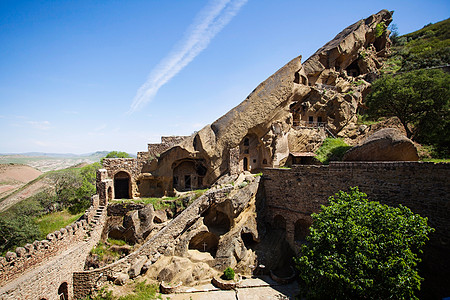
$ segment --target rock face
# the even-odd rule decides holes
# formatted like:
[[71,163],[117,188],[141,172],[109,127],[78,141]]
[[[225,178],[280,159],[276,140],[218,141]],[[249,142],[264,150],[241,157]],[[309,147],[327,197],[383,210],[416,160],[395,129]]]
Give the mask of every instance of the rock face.
[[369,137],[360,144],[352,148],[344,154],[343,161],[416,161],[419,159],[417,150],[412,141],[403,135],[399,130],[391,128],[386,128],[378,131]]
[[[170,194],[174,192],[210,186],[222,175],[227,173],[236,174],[243,171],[258,172],[261,168],[282,166],[291,152],[314,152],[328,134],[348,139],[356,139],[359,133],[356,123],[358,109],[362,104],[371,82],[375,79],[389,50],[390,44],[386,28],[392,20],[392,13],[383,9],[378,13],[359,21],[345,29],[313,55],[302,65],[300,56],[293,59],[262,83],[241,103],[216,121],[190,136],[179,141],[179,143],[159,154],[139,153],[135,166],[141,166],[141,174],[131,173],[132,196],[161,196],[161,193]],[[140,161],[139,157],[149,159],[152,155],[157,157],[149,161]]]

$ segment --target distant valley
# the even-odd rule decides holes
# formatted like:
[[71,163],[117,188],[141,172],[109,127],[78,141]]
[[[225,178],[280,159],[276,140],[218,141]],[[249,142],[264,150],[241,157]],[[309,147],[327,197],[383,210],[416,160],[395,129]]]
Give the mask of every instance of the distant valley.
[[0,164],[21,164],[30,166],[42,172],[58,170],[81,164],[88,164],[100,161],[101,158],[107,155],[110,151],[97,151],[97,152],[86,154],[69,154],[47,153],[34,152],[30,153],[12,154],[0,154]]

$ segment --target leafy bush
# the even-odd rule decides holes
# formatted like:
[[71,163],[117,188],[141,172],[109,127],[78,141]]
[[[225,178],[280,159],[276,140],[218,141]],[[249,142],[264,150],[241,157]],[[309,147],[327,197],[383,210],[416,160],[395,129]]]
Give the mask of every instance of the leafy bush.
[[427,219],[413,213],[408,208],[401,205],[395,208],[375,202],[368,201],[367,195],[361,192],[356,187],[350,189],[350,193],[340,191],[333,197],[329,197],[330,206],[323,206],[320,213],[312,215],[314,221],[306,244],[302,246],[302,256],[295,259],[300,275],[300,289],[308,299],[407,299],[416,298],[414,292],[420,288],[420,284],[423,279],[418,274],[417,265],[421,260],[418,255],[422,253],[421,248],[428,239],[427,235],[433,230],[427,224]]
[[227,267],[224,271],[223,277],[225,278],[223,279],[229,280],[233,280],[235,276],[234,268],[233,270],[231,267]]
[[385,33],[387,28],[384,22],[381,22],[377,24],[375,28],[375,37],[380,37]]
[[341,139],[331,138],[326,138],[321,146],[316,153],[317,154],[316,158],[323,164],[327,164],[331,161],[338,161],[342,159],[342,157],[347,150],[352,147],[348,145]]

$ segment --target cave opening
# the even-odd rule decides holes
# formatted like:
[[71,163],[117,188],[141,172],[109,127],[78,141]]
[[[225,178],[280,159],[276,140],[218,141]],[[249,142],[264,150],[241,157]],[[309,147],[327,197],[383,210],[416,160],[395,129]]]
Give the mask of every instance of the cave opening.
[[219,240],[218,236],[216,234],[206,231],[198,233],[190,240],[189,244],[188,249],[193,250],[197,250],[201,252],[207,252],[211,254],[214,258],[216,256]]
[[221,235],[229,231],[231,227],[230,220],[226,214],[222,212],[217,210],[217,207],[211,206],[204,214],[204,221],[203,219],[204,224],[208,227],[211,232],[215,232],[219,235]]
[[359,61],[355,60],[346,68],[347,73],[349,76],[356,77],[360,75],[361,74],[360,69],[358,65],[358,62]]
[[244,244],[247,249],[254,249],[257,243],[254,238],[252,233],[248,232],[241,232],[241,238]]
[[123,171],[117,173],[114,177],[114,189],[115,199],[129,199],[130,197],[130,175],[127,173]]

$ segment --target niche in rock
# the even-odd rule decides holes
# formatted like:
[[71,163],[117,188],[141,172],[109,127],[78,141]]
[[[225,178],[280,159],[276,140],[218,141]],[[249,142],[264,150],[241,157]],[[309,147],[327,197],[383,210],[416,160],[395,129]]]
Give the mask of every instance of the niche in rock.
[[218,210],[216,206],[211,206],[204,214],[204,221],[203,219],[204,224],[208,227],[210,231],[217,233],[219,235],[221,235],[229,231],[231,226],[230,225],[230,220],[226,214]]
[[348,76],[356,77],[360,75],[361,74],[360,69],[358,65],[358,61],[356,60],[355,60],[346,68]]
[[217,235],[213,233],[205,231],[197,234],[190,240],[188,248],[189,249],[197,250],[201,252],[208,252],[214,257],[215,257],[217,250],[219,239]]
[[245,247],[248,249],[253,249],[256,245],[257,243],[254,238],[252,233],[248,232],[243,232],[242,230],[241,234],[241,238],[244,243]]

